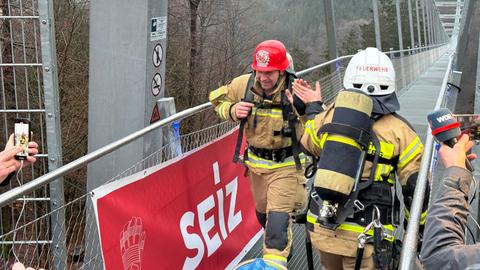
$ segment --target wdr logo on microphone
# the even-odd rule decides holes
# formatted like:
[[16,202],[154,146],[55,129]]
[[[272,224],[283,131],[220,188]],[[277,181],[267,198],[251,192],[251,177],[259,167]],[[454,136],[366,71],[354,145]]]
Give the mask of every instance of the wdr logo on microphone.
[[451,114],[447,114],[436,118],[437,122],[441,123],[452,119],[455,117]]

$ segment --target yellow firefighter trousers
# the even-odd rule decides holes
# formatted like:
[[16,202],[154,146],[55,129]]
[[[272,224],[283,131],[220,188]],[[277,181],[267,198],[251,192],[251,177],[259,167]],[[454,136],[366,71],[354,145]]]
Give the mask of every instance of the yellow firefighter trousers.
[[[325,270],[353,270],[355,266],[355,262],[356,258],[354,257],[343,256],[330,253],[324,252],[319,251],[320,255],[320,259],[321,263]],[[376,270],[374,263],[372,254],[373,252],[373,246],[368,244],[365,248],[364,254],[361,265],[361,270]]]
[[[290,215],[296,210],[303,209],[306,205],[307,196],[305,188],[306,181],[302,171],[297,171],[294,165],[286,167],[275,169],[249,168],[248,176],[251,190],[255,203],[256,210],[261,213],[266,213],[268,219],[268,213],[271,211],[286,213]],[[268,249],[264,243],[264,248],[263,253],[266,254],[279,256],[287,258],[290,252],[292,243],[291,220],[288,220],[288,228],[283,228],[287,233],[288,243],[284,250]]]

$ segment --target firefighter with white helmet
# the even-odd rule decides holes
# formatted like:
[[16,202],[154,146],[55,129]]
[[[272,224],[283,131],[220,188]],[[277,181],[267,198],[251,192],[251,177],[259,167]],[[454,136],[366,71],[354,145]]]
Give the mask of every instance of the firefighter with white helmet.
[[[375,48],[368,48],[355,54],[348,64],[343,81],[345,89],[340,92],[335,102],[323,110],[319,100],[320,86],[312,93],[307,85],[295,82],[293,86],[293,93],[306,103],[306,114],[307,120],[301,143],[307,153],[318,158],[314,186],[307,215],[307,224],[313,246],[319,250],[322,265],[327,269],[395,269],[396,258],[400,253],[393,233],[399,224],[399,201],[395,194],[396,180],[401,184],[405,207],[405,217],[408,218],[423,150],[422,143],[410,124],[395,112],[400,108],[395,92],[395,71],[392,63],[386,55]],[[420,225],[424,225],[428,200],[425,201]]]
[[298,139],[303,131],[303,126],[299,120],[299,115],[304,114],[305,104],[298,98],[294,100],[294,107],[285,96],[285,89],[293,82],[294,76],[290,70],[285,47],[279,40],[268,40],[261,43],[256,47],[252,65],[253,73],[242,75],[234,79],[230,83],[211,92],[209,98],[214,106],[217,113],[222,119],[241,122],[239,136],[235,153],[234,161],[239,160],[240,146],[244,130],[247,144],[244,154],[244,163],[248,170],[248,176],[252,193],[254,198],[257,218],[259,222],[265,229],[263,257],[268,265],[282,269],[286,266],[292,243],[291,217],[295,210],[304,208],[306,203],[305,179],[302,166],[306,160],[300,149]]

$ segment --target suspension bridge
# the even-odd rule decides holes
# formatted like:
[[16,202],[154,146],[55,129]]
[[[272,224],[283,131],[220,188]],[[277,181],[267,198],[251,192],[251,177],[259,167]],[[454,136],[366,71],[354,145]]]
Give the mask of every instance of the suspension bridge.
[[[153,92],[139,112],[143,120],[146,110],[148,119],[135,131],[114,140],[110,137],[95,141],[88,154],[65,165],[61,163],[62,158],[59,114],[60,110],[56,59],[53,8],[53,1],[37,0],[23,10],[22,2],[8,14],[1,14],[0,19],[9,23],[9,32],[21,38],[29,30],[36,41],[23,40],[23,50],[34,50],[37,56],[31,59],[19,54],[8,63],[0,59],[1,94],[4,99],[0,111],[4,125],[4,137],[8,138],[8,126],[13,118],[22,113],[28,114],[39,131],[40,152],[38,164],[22,171],[9,189],[0,194],[1,219],[0,230],[0,269],[8,269],[12,262],[17,259],[33,267],[52,269],[100,269],[106,265],[100,244],[106,237],[100,230],[97,203],[102,197],[95,193],[105,186],[114,186],[121,182],[156,174],[159,168],[169,168],[235,130],[236,123],[223,122],[188,134],[180,134],[180,123],[211,117],[215,113],[209,101],[174,114],[171,99],[163,99],[160,103],[155,97],[163,95],[162,80],[165,70],[163,58],[166,44],[162,27],[166,27],[166,0],[153,9],[159,16],[148,15],[150,28],[148,33],[150,41],[145,47],[152,66],[146,72],[148,93]],[[428,183],[426,175],[432,175],[433,188],[443,169],[436,163],[436,149],[426,119],[428,113],[443,106],[457,112],[459,107],[465,108],[465,92],[475,97],[480,87],[479,56],[479,25],[474,23],[475,16],[480,16],[480,4],[470,0],[435,1],[431,0],[408,0],[409,28],[402,30],[399,5],[401,1],[397,0],[398,49],[382,50],[392,59],[397,75],[396,87],[401,106],[400,114],[412,124],[426,146],[416,189],[423,190]],[[343,72],[352,55],[337,56],[334,24],[326,22],[330,61],[297,72],[298,76],[310,81],[320,80],[324,102],[331,103],[342,88]],[[419,195],[414,198],[408,229],[404,232],[404,241],[400,269],[415,269],[416,244],[421,205],[424,199]],[[88,178],[95,178],[80,195],[70,200],[65,199],[65,178],[88,166]],[[306,269],[304,225],[294,225],[294,254],[288,265],[289,269]],[[235,263],[250,258],[261,257],[262,243],[257,234],[225,268],[230,269]],[[96,130],[88,133],[92,137],[101,137],[114,127],[116,133],[125,125],[107,115],[92,127]],[[90,102],[99,106],[94,111],[98,115],[120,110],[131,110],[94,96]],[[90,77],[99,80],[89,86],[108,87],[108,68],[98,60],[93,65],[98,74]],[[377,0],[371,0],[375,25],[376,47],[382,48]],[[8,69],[23,83],[9,89],[4,83]],[[25,96],[27,101],[8,108],[5,101],[8,95]],[[103,23],[94,13],[105,12],[106,6],[92,3],[92,23]],[[475,84],[458,92],[467,76],[476,78]],[[141,223],[135,217],[120,226],[133,225],[139,230]],[[149,113],[152,105],[162,118],[149,122],[154,115]],[[476,98],[470,113],[480,113],[480,104]],[[225,242],[230,236],[224,227],[219,233]],[[478,195],[471,216],[478,217]],[[100,56],[105,53],[94,47],[90,54]],[[321,269],[319,258],[314,256],[315,269]],[[405,47],[403,36],[406,32],[411,43]],[[157,269],[174,269],[182,266],[163,267],[160,261]],[[332,0],[326,0],[326,9],[332,8]],[[1,48],[14,45],[0,41]],[[91,35],[100,39],[99,32],[93,31]],[[146,99],[143,93],[139,98],[142,103]],[[112,210],[126,206],[112,205]],[[152,237],[147,231],[145,242]],[[113,13],[118,9],[120,5],[111,8]],[[121,231],[114,233],[122,239]],[[480,230],[473,230],[478,238]],[[216,202],[222,193],[216,193]],[[229,222],[226,227],[237,225]],[[105,74],[105,80],[97,79]],[[132,64],[126,60],[125,67]],[[136,248],[143,250],[144,244]],[[414,30],[414,17],[417,22]]]

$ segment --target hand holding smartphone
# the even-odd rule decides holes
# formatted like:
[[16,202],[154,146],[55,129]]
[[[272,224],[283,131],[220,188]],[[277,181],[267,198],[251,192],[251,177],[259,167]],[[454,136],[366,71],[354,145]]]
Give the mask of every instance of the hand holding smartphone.
[[28,152],[29,144],[30,140],[31,142],[30,122],[28,119],[18,118],[19,119],[15,119],[14,130],[14,145],[16,146],[20,146],[23,150],[15,155],[15,159],[20,160],[26,160],[29,154]]

